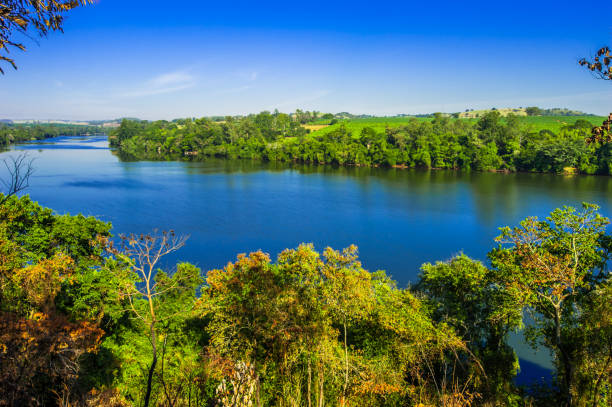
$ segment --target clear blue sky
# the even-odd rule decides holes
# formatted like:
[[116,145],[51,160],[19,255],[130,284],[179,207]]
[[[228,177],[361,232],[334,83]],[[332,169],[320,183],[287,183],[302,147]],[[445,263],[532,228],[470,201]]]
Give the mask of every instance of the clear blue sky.
[[37,43],[27,40],[28,52],[13,52],[20,69],[0,77],[0,118],[73,119],[108,119],[128,115],[148,119],[248,113],[269,110],[293,111],[297,108],[320,111],[383,114],[463,111],[467,108],[514,107],[532,105],[544,107],[565,107],[603,114],[612,111],[612,83],[596,80],[577,64],[577,60],[612,42],[612,1],[477,1],[361,1],[255,2],[242,0],[226,2],[176,1],[99,0],[97,4],[69,13],[64,34],[53,34]]

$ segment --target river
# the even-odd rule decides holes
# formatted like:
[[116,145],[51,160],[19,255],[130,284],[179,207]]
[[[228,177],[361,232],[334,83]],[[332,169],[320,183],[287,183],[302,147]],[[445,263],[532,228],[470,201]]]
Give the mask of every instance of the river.
[[[544,216],[557,207],[588,202],[599,204],[604,215],[612,216],[612,177],[596,176],[563,176],[547,174],[512,174],[318,166],[293,166],[237,161],[212,160],[205,162],[123,162],[111,151],[104,136],[62,137],[13,146],[11,151],[0,153],[0,159],[25,149],[34,160],[35,172],[27,192],[33,200],[60,213],[83,213],[113,223],[113,234],[172,229],[179,233],[191,235],[187,243],[170,261],[190,261],[205,270],[222,267],[239,254],[261,249],[274,257],[284,248],[295,247],[302,242],[312,242],[319,251],[327,246],[342,248],[354,243],[358,246],[362,262],[368,270],[385,269],[402,287],[416,281],[421,263],[448,259],[461,252],[484,261],[500,226],[514,225],[527,216]],[[516,336],[513,341],[522,360],[522,381],[541,376],[550,365],[549,356],[526,348]]]

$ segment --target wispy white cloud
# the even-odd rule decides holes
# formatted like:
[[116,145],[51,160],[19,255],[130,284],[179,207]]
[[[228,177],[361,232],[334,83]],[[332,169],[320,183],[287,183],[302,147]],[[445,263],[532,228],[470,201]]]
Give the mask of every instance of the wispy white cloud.
[[167,86],[171,86],[180,83],[193,82],[193,76],[185,72],[177,71],[179,72],[173,72],[162,74],[150,80],[149,83],[154,86],[162,87]]
[[122,92],[118,95],[124,97],[137,97],[148,96],[171,93],[191,88],[197,84],[194,76],[184,71],[176,71],[159,75],[147,81],[142,85],[136,88]]

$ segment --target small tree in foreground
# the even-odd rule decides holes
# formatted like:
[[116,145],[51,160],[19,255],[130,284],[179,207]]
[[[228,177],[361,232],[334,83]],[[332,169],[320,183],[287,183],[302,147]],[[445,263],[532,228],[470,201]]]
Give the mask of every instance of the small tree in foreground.
[[121,280],[125,282],[120,289],[120,296],[127,300],[129,312],[146,327],[148,338],[150,342],[152,359],[148,369],[146,388],[143,405],[146,407],[150,405],[155,370],[158,361],[160,325],[167,323],[172,319],[191,310],[184,305],[190,298],[193,305],[194,289],[201,284],[199,269],[189,264],[179,264],[175,273],[170,275],[159,268],[162,258],[182,248],[187,240],[187,236],[180,236],[171,231],[146,235],[138,235],[121,236],[120,244],[116,246],[108,239],[104,239],[107,250],[121,262],[116,269],[121,273],[127,275]]

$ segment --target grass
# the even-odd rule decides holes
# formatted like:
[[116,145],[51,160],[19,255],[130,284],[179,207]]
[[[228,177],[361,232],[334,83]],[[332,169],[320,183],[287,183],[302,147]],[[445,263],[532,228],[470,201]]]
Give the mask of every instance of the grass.
[[578,120],[585,120],[589,122],[593,125],[601,125],[605,118],[601,116],[528,116],[526,117],[521,117],[519,120],[527,126],[529,126],[529,130],[536,131],[547,129],[557,133],[563,126],[572,125]]
[[[330,126],[320,125],[316,125],[304,126],[310,128],[312,136],[318,136],[326,134],[344,125],[347,129],[354,137],[358,137],[363,129],[367,127],[373,128],[377,132],[384,132],[387,127],[400,127],[407,124],[410,120],[427,121],[431,121],[431,118],[391,117],[375,117],[363,119],[345,120]],[[600,125],[606,118],[599,116],[522,116],[518,118],[520,123],[530,132],[538,132],[546,129],[558,134],[563,126],[572,125],[578,120],[585,120],[594,125]],[[453,120],[463,120],[471,122],[475,122],[479,119],[469,118],[464,119],[450,119]]]

